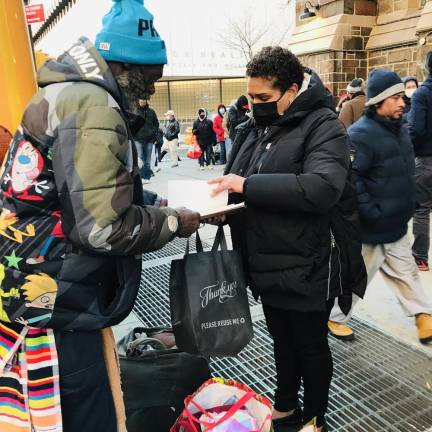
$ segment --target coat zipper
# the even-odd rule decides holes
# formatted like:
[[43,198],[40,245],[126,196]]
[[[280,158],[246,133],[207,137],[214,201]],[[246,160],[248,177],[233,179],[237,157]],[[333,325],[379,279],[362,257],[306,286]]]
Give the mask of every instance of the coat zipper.
[[330,228],[330,253],[329,262],[328,267],[329,265],[328,284],[327,296],[326,300],[328,301],[330,296],[330,288],[332,269],[332,262],[333,250],[335,246],[336,243],[335,240],[332,230]]
[[331,247],[330,252],[329,265],[328,286],[327,296],[327,300],[329,300],[330,292],[330,288],[332,269],[332,262],[333,252],[334,248],[337,248],[338,253],[339,273],[340,294],[343,295],[342,278],[341,269],[342,271],[341,262],[340,249],[336,241],[332,230],[330,228]]

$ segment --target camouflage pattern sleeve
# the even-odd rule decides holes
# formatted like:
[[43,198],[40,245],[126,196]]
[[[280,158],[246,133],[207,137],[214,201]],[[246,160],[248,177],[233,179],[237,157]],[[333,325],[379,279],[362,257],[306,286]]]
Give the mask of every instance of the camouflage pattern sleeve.
[[[58,123],[53,148],[53,166],[62,212],[63,229],[74,245],[85,250],[116,255],[128,255],[139,254],[159,248],[175,236],[177,214],[174,210],[167,208],[161,209],[154,206],[141,206],[133,204],[134,186],[132,164],[132,148],[128,138],[124,121],[118,111],[104,104],[74,107],[67,97],[68,105],[62,106],[61,100],[57,100],[57,111]],[[76,84],[74,91],[84,90]]]

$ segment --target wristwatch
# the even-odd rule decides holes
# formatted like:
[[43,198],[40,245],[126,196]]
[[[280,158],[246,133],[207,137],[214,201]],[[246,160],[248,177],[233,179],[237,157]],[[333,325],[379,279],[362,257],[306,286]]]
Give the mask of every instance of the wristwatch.
[[178,231],[179,226],[179,222],[177,217],[173,215],[169,215],[167,219],[168,229],[169,227],[170,232],[175,233]]

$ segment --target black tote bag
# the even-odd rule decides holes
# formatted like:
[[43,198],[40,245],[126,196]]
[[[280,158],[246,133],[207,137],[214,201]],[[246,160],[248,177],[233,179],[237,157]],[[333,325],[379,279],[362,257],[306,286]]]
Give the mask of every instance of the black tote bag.
[[210,356],[235,356],[248,344],[253,337],[253,329],[247,295],[247,285],[241,256],[239,252],[228,250],[223,229],[219,227],[212,250],[208,252],[203,251],[202,244],[198,233],[196,234],[197,248],[197,253],[190,255],[188,242],[185,255],[183,259],[173,261],[171,265],[170,284],[171,320],[178,347],[185,352]]

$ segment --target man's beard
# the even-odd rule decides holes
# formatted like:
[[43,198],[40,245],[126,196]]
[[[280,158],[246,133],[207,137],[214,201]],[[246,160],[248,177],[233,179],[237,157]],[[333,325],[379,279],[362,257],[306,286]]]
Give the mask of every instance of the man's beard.
[[147,85],[144,74],[134,71],[134,73],[130,74],[129,71],[124,71],[121,75],[117,76],[116,80],[126,97],[128,101],[130,106],[134,106],[135,103],[140,99],[145,100],[149,100],[151,96],[148,90]]

